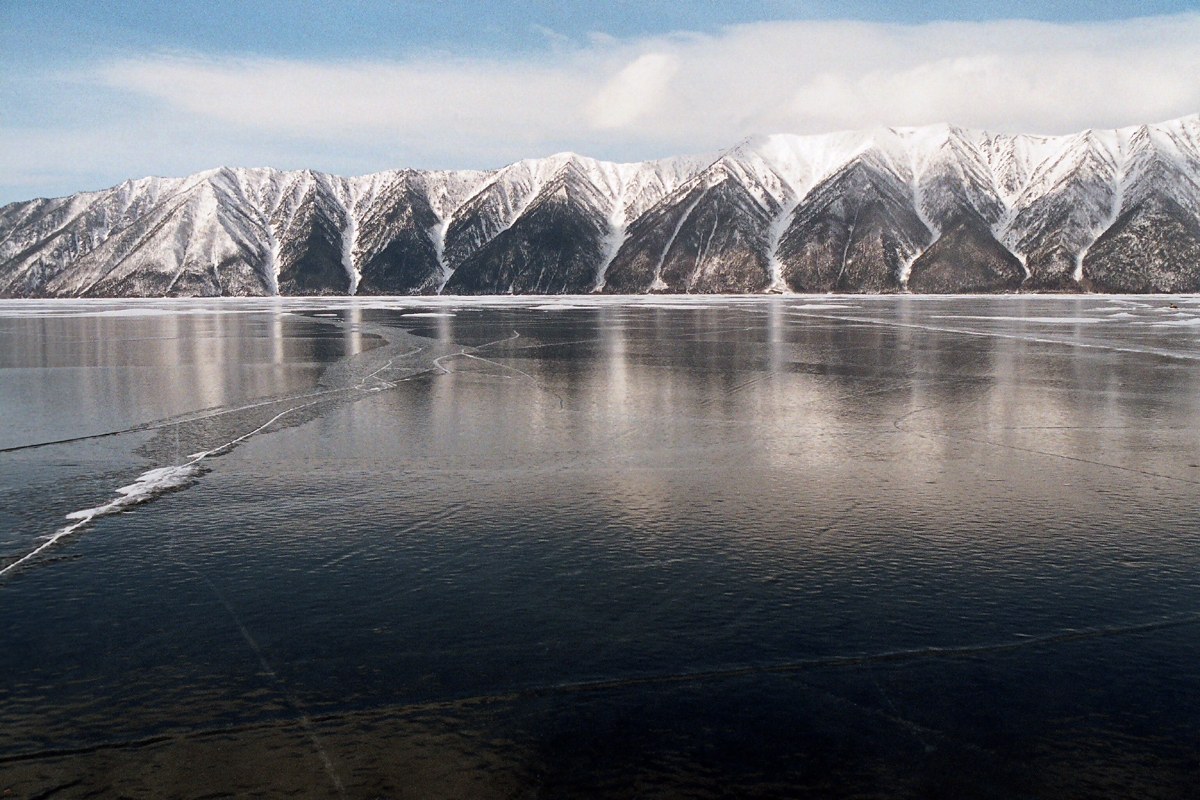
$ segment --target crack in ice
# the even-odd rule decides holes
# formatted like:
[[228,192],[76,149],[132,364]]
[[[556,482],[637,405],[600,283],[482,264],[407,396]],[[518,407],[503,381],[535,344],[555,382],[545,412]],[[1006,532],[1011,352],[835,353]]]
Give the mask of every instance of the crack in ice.
[[[149,502],[166,493],[187,487],[208,470],[202,463],[205,459],[226,454],[241,443],[262,432],[287,415],[323,402],[324,397],[284,410],[253,430],[212,449],[190,454],[184,464],[153,468],[142,473],[131,483],[114,489],[118,496],[103,504],[69,513],[64,517],[72,522],[57,530],[35,548],[13,562],[0,569],[0,577],[12,572],[97,519],[119,513],[138,505]],[[365,376],[354,386],[313,393],[305,396],[316,397],[350,391],[373,392],[395,387],[395,383],[383,380],[379,375],[392,367],[396,359],[391,359],[384,366]],[[395,358],[401,358],[422,351],[423,347],[401,354]],[[381,386],[367,388],[366,383],[374,378]],[[232,412],[232,410],[198,418],[205,419]],[[270,403],[263,403],[244,407],[249,408]]]

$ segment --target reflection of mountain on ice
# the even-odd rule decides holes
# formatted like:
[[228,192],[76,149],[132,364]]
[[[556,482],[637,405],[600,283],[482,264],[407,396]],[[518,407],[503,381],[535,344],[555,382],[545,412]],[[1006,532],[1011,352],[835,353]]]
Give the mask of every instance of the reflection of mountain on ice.
[[220,168],[180,179],[145,178],[100,191],[0,207],[0,296],[91,296],[584,293],[589,292],[948,292],[1013,290],[1151,292],[1200,290],[1200,115],[1161,124],[1059,137],[992,135],[945,125],[807,136],[780,135],[748,139],[719,154],[615,165],[567,153],[518,163],[493,171],[391,171],[349,179],[313,172]]

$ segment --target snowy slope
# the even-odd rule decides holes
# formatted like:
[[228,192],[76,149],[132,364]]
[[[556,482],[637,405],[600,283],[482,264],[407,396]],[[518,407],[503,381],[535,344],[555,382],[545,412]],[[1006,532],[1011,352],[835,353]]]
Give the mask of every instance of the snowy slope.
[[182,178],[143,178],[103,191],[11,204],[0,208],[0,296],[96,296],[476,293],[845,291],[1200,291],[1200,115],[1159,124],[1057,137],[996,135],[946,125],[844,132],[817,136],[776,135],[750,138],[721,153],[630,164],[606,163],[567,152],[489,171],[392,171],[349,178],[313,172],[221,168]]

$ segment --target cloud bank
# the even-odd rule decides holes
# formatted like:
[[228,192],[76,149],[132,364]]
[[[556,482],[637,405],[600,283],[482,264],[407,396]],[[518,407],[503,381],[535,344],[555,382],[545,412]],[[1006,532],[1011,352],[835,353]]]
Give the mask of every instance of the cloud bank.
[[255,154],[306,153],[315,168],[338,169],[350,161],[368,170],[399,166],[485,166],[568,148],[605,158],[634,160],[669,153],[713,150],[755,133],[815,133],[839,129],[946,122],[1004,132],[1066,133],[1090,127],[1115,127],[1187,115],[1200,109],[1200,14],[1186,14],[1110,22],[1060,24],[1028,21],[952,22],[912,25],[847,22],[774,22],[732,26],[715,35],[685,33],[629,41],[596,36],[584,44],[558,44],[548,53],[504,59],[425,53],[400,61],[324,62],[254,58],[218,59],[189,53],[120,58],[99,64],[76,80],[121,96],[141,113],[93,126],[136,140],[138,126],[191,130],[191,137],[159,136],[156,147],[177,150],[176,161],[185,160],[188,147],[211,154],[213,136],[231,143],[219,152],[247,155],[237,163],[252,163]]
[[915,125],[945,121],[991,129],[1067,132],[1090,126],[1120,125],[1186,114],[1200,107],[1200,14],[1105,23],[1061,24],[1017,21],[896,25],[843,22],[763,23],[731,27],[720,36],[684,35],[629,42],[603,40],[535,59],[504,62],[425,56],[401,63],[318,63],[272,60],[221,61],[173,57],[126,60],[105,65],[99,73],[107,85],[151,96],[181,109],[243,127],[296,136],[334,137],[388,131],[403,135],[466,133],[476,138],[512,137],[533,141],[617,130],[648,140],[725,142],[753,132],[811,132],[882,125]]

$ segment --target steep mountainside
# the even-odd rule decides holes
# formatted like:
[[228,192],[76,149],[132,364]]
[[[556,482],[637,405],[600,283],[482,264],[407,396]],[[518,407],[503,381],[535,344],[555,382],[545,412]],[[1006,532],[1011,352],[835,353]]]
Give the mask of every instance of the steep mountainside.
[[791,290],[807,292],[874,292],[899,290],[906,267],[932,239],[932,232],[917,211],[910,174],[896,169],[880,152],[870,150],[856,158],[809,193],[797,207],[779,243],[778,258],[783,267],[782,276]]
[[1160,124],[1058,137],[996,135],[944,125],[910,129],[881,129],[806,137],[781,135],[748,139],[722,153],[631,164],[601,162],[569,153],[518,162],[497,170],[431,172],[400,170],[350,178],[305,171],[220,168],[184,178],[143,178],[102,191],[11,204],[0,208],[0,297],[324,294],[751,292],[953,292],[1044,291],[1182,292],[1200,290],[1200,115]]

